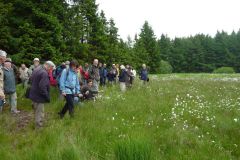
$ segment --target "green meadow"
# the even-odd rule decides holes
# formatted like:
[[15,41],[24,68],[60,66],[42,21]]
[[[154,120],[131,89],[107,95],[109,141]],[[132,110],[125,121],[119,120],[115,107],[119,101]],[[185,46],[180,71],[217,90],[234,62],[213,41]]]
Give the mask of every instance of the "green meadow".
[[207,159],[226,160],[236,160],[240,158],[240,74],[171,74],[169,75],[152,75],[148,84],[144,86],[136,79],[134,86],[124,94],[119,91],[119,86],[109,86],[105,88],[101,88],[102,92],[96,102],[86,102],[75,107],[75,117],[71,119],[68,113],[64,119],[60,120],[57,113],[62,107],[65,102],[58,99],[58,91],[52,87],[51,92],[51,103],[45,106],[45,126],[41,129],[34,129],[34,119],[30,101],[24,98],[24,90],[18,85],[18,107],[21,111],[21,114],[14,116],[10,114],[8,106],[3,111],[0,115],[0,159],[5,160],[119,160],[175,160],[180,159],[203,160]]

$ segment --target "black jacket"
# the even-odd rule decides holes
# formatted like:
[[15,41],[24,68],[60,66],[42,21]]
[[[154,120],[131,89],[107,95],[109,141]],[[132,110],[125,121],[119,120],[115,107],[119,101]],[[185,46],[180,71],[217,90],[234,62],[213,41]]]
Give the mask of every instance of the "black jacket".
[[49,94],[50,88],[50,83],[48,74],[46,70],[41,66],[38,66],[34,71],[30,79],[31,79],[32,84],[31,87],[29,97],[33,102],[40,103],[45,103],[50,102],[50,92]]

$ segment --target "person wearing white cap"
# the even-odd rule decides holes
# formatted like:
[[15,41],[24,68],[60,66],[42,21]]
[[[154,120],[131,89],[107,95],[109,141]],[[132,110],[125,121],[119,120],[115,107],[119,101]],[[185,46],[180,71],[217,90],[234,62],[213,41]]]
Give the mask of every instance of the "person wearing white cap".
[[50,83],[48,74],[49,70],[53,68],[55,66],[53,62],[51,61],[46,61],[43,66],[39,66],[34,70],[32,75],[30,79],[32,83],[31,84],[30,92],[28,97],[32,100],[35,112],[35,123],[37,128],[39,128],[43,126],[44,110],[44,103],[49,103],[50,101]]
[[124,92],[126,91],[126,83],[128,76],[126,69],[124,65],[121,65],[120,68],[119,81],[120,85],[120,89],[123,93]]
[[144,64],[143,63],[142,68],[140,72],[140,79],[144,85],[145,84],[149,81],[148,75],[148,72],[146,64]]
[[29,67],[28,72],[29,76],[31,76],[35,68],[38,68],[36,67],[40,66],[40,59],[38,58],[34,58],[33,62],[34,64],[30,66],[30,69]]
[[4,51],[0,49],[0,113],[2,110],[2,108],[5,101],[4,86],[4,76],[3,69],[3,65],[6,60],[7,53]]

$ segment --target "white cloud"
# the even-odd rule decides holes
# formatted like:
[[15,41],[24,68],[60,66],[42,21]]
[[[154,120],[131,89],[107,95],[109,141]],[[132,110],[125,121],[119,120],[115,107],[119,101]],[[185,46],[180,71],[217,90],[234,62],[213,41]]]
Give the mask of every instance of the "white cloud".
[[107,19],[112,17],[115,20],[116,24],[119,29],[119,33],[124,40],[129,34],[132,38],[136,33],[139,33],[142,26],[145,20],[149,21],[154,30],[157,37],[160,37],[161,33],[167,34],[174,39],[175,36],[180,37],[192,35],[199,33],[214,35],[217,30],[224,30],[230,33],[234,30],[238,31],[240,27],[240,20],[239,22],[240,10],[239,8],[240,4],[240,0],[98,0],[96,1],[99,5],[99,8],[105,11]]

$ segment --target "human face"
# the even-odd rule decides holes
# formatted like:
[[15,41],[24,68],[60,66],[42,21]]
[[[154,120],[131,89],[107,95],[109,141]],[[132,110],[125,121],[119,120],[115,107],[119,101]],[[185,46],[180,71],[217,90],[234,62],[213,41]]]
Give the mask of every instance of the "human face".
[[93,65],[98,66],[98,60],[96,58],[93,63]]
[[21,67],[23,69],[27,68],[26,67],[25,64],[22,64]]
[[34,61],[34,65],[35,67],[39,66],[40,62],[39,64],[39,61]]
[[93,83],[91,82],[89,82],[88,85],[90,87],[92,87]]
[[11,67],[11,63],[9,62],[5,62],[4,64],[4,68],[5,67],[8,69],[12,68]]
[[2,64],[6,61],[6,57],[2,56],[0,56],[0,63]]
[[77,68],[74,64],[72,67],[71,65],[71,69],[74,71],[76,71]]
[[48,64],[44,64],[44,68],[49,72],[53,67],[49,66]]

